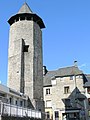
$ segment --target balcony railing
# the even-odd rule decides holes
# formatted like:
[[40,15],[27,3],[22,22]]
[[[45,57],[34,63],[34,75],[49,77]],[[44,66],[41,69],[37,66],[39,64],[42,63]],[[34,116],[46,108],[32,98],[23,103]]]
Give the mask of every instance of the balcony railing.
[[39,111],[34,110],[21,107],[13,105],[8,104],[1,102],[0,103],[0,113],[1,115],[14,116],[23,117],[27,117],[34,118],[41,119],[41,112]]

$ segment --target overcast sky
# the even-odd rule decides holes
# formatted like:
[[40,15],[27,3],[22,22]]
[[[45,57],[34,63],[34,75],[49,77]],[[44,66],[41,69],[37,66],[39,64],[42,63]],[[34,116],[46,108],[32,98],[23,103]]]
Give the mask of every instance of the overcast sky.
[[[45,24],[46,28],[42,30],[43,32],[43,61],[44,65],[46,65],[48,70],[53,70],[61,68],[61,67],[72,66],[74,61],[77,60],[79,68],[85,73],[90,73],[90,0],[27,0],[28,5],[29,5],[33,12],[38,14],[43,20]],[[1,28],[0,37],[0,80],[2,84],[6,84],[7,82],[7,74],[8,54],[8,50],[9,32],[9,27],[10,27],[7,21],[12,15],[16,14],[22,5],[25,1],[26,0],[0,0],[0,30]]]

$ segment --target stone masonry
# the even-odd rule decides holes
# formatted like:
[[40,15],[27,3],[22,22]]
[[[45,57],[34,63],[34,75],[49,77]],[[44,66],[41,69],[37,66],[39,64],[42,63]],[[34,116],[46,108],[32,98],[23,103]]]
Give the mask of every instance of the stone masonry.
[[9,48],[8,65],[8,86],[18,91],[27,95],[28,95],[33,107],[36,109],[40,110],[44,109],[43,94],[43,71],[42,52],[42,33],[41,28],[43,28],[45,27],[43,22],[41,18],[35,14],[33,14],[28,5],[26,4],[28,3],[24,3],[24,4],[19,11],[18,14],[15,15],[10,18],[8,22],[9,22],[10,26],[9,44]]

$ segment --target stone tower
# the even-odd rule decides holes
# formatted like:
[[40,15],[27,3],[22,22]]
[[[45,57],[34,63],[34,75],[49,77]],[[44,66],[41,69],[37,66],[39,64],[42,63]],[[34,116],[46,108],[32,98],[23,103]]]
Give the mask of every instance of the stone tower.
[[9,25],[10,24],[9,42],[9,46],[8,65],[8,86],[20,92],[28,95],[32,104],[33,108],[41,110],[43,107],[43,71],[42,52],[42,33],[41,29],[44,28],[45,28],[45,26],[42,20],[38,15],[33,13],[27,4],[25,2],[17,14],[11,17],[8,21]]

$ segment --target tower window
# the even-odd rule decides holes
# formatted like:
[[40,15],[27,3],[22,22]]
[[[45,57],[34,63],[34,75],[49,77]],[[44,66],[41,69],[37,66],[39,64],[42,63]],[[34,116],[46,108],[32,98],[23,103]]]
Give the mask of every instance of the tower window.
[[23,17],[20,17],[20,20],[25,20],[25,17],[21,16]]
[[27,20],[31,20],[31,19],[30,15],[28,18],[27,16]]
[[28,52],[29,45],[24,45],[23,53],[24,52]]
[[19,21],[19,18],[16,18],[16,22]]

